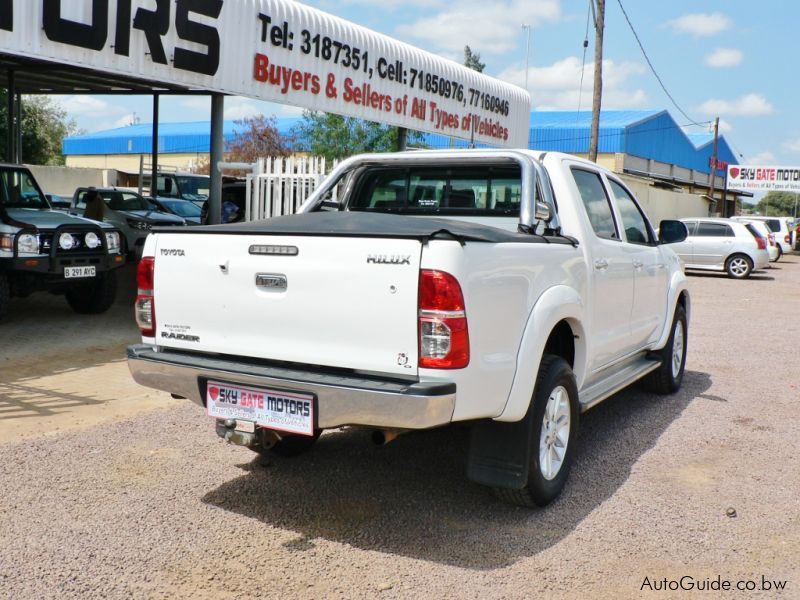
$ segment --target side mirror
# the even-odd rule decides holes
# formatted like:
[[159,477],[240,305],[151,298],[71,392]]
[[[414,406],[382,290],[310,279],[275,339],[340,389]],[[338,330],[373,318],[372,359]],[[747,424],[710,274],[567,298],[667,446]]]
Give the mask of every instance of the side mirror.
[[663,244],[670,244],[684,241],[688,235],[688,231],[685,224],[680,221],[674,220],[664,220],[660,222],[659,231],[659,242]]
[[535,219],[542,222],[547,223],[551,220],[551,214],[550,207],[545,203],[537,200],[535,211]]

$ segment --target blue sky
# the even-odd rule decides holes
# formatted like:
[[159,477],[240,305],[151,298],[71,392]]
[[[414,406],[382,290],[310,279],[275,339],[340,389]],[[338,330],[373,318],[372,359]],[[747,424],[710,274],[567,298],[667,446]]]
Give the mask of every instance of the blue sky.
[[[800,87],[794,66],[800,53],[800,43],[793,42],[800,15],[800,3],[772,0],[758,2],[734,0],[724,2],[621,0],[653,64],[673,97],[690,118],[685,118],[662,91],[646,63],[616,0],[607,0],[603,108],[668,109],[679,124],[704,123],[720,116],[721,130],[744,163],[800,164],[800,118],[795,108]],[[524,86],[526,34],[521,23],[532,25],[529,80],[534,109],[566,109],[590,109],[594,36],[590,27],[582,92],[580,86],[588,0],[382,0],[380,11],[373,0],[310,0],[305,3],[460,62],[465,43],[481,54],[486,74]],[[152,120],[152,102],[149,97],[69,96],[58,99],[84,130],[93,131],[128,124],[134,115],[144,123]],[[161,122],[208,119],[209,100],[201,97],[174,97],[161,100]],[[227,98],[226,117],[235,119],[260,114],[282,116],[299,115],[300,109],[239,98]],[[686,131],[702,131],[703,127],[691,126]]]

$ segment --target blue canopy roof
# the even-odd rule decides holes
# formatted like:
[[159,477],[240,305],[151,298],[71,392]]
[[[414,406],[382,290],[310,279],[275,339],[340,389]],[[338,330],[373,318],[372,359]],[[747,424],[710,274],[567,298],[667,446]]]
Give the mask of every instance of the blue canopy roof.
[[[599,153],[624,153],[709,173],[712,135],[707,132],[687,134],[666,110],[607,110],[601,112],[598,145]],[[591,111],[544,111],[532,113],[528,148],[577,154],[588,154],[590,135]],[[151,150],[151,123],[125,127],[66,138],[64,144],[64,155],[149,154]],[[159,127],[159,153],[208,153],[210,146],[210,124],[206,121],[178,123],[162,123]],[[434,134],[423,134],[423,145],[434,148],[462,148],[470,146],[468,142]],[[739,164],[724,136],[719,136],[718,159],[733,164]],[[301,118],[276,118],[277,128],[282,135],[289,136]],[[230,143],[242,126],[233,121],[224,121],[224,137]]]

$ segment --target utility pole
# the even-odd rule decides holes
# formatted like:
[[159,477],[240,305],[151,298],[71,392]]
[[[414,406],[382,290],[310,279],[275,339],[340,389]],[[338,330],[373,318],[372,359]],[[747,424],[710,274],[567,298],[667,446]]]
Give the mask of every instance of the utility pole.
[[601,107],[602,89],[602,67],[605,0],[589,0],[594,14],[595,33],[594,83],[593,88],[592,118],[589,149],[589,160],[596,162],[598,150],[599,124]]
[[[719,121],[719,117],[716,117],[714,125],[714,131],[712,155],[710,167],[711,167],[709,196],[714,203],[715,184],[717,169],[718,137]],[[726,210],[724,197],[720,204],[720,217],[726,217]]]

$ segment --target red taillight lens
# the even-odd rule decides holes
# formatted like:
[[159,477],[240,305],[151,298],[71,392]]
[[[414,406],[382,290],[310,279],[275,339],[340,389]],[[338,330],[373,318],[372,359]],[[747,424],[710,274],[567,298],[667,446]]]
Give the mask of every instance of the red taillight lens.
[[764,238],[760,236],[755,237],[757,244],[758,248],[762,250],[766,250],[767,248],[766,242]]
[[419,287],[419,368],[455,369],[467,367],[470,358],[468,328],[462,291],[458,281],[451,275],[442,271],[422,270],[420,274]]
[[137,279],[138,293],[135,305],[135,316],[142,335],[146,337],[153,337],[155,334],[156,323],[155,316],[155,309],[153,293],[154,285],[154,271],[155,261],[154,257],[143,257],[140,261],[137,268]]
[[790,234],[786,234],[784,238],[784,242],[787,244],[791,244],[791,236]]

